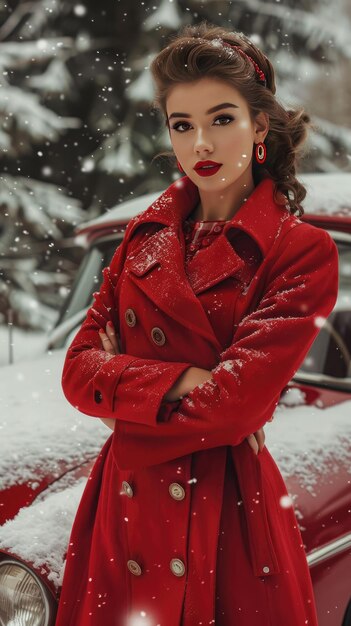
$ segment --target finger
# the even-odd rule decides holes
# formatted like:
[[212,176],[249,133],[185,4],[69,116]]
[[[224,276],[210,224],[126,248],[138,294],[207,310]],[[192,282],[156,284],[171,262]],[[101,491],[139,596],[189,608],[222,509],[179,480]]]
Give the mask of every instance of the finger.
[[106,333],[110,340],[110,341],[114,348],[116,354],[120,353],[119,347],[117,341],[117,337],[112,323],[108,322],[106,326]]
[[260,429],[254,433],[258,446],[260,452],[261,452],[264,446],[265,438],[265,434],[263,429],[264,428]]
[[247,438],[247,440],[249,444],[257,455],[259,447],[258,446],[257,441],[254,435],[252,434],[250,434]]
[[259,450],[262,451],[265,441],[265,433],[263,428],[262,428],[257,431],[254,434],[258,444]]
[[102,342],[102,346],[105,351],[111,354],[115,354],[114,348],[109,338],[106,334],[101,328],[99,331],[99,335]]

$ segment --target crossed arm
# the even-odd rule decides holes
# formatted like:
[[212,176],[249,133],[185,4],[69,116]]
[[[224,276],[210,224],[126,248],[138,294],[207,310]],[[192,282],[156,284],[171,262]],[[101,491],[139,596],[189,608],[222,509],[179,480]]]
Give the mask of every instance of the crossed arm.
[[[178,378],[173,385],[164,396],[164,399],[170,402],[175,402],[183,397],[193,390],[195,386],[200,385],[205,382],[213,379],[212,371],[192,366],[185,370]],[[106,333],[100,328],[99,333],[103,349],[110,354],[120,354],[120,347],[117,334],[111,322],[108,322],[106,326]],[[256,454],[263,449],[265,438],[265,434],[262,426],[262,428],[247,437],[248,442]],[[102,422],[112,430],[115,429],[116,420],[111,418],[100,418]],[[270,421],[274,418],[271,418],[267,421]]]

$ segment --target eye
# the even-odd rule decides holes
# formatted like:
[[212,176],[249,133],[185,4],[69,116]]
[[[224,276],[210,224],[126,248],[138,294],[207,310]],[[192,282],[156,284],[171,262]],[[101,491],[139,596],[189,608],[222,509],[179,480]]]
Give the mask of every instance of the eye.
[[185,131],[179,131],[180,126],[186,125],[188,123],[184,122],[180,122],[176,123],[173,127],[172,125],[172,129],[176,130],[177,132],[181,132],[181,133]]
[[[172,129],[176,130],[178,132],[183,133],[186,131],[182,130],[179,130],[180,126],[183,126],[189,124],[186,122],[179,122],[172,126]],[[218,116],[214,121],[216,122],[218,120],[222,119],[229,120],[228,124],[229,123],[234,119],[232,116],[226,115],[220,115],[222,116]],[[220,126],[224,125],[228,125],[227,123],[225,124],[219,124]]]
[[[225,119],[229,120],[229,123],[234,119],[230,116],[224,115],[220,115],[222,116],[217,117],[215,121],[217,121],[219,119]],[[227,125],[228,124],[224,124],[222,125]],[[219,124],[221,125],[223,124]]]

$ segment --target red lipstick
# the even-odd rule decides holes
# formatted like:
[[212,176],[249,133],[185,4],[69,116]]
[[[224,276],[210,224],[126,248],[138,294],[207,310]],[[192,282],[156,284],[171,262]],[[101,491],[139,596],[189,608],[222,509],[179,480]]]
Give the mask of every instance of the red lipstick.
[[193,169],[201,176],[209,176],[213,175],[218,172],[218,171],[222,165],[222,164],[213,161],[207,160],[205,161],[201,161],[197,162]]

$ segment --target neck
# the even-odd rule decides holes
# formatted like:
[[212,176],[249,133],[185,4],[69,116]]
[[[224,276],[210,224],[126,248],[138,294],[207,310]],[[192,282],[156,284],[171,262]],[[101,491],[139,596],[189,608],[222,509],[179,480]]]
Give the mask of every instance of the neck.
[[237,212],[253,191],[255,187],[251,172],[251,176],[246,176],[244,180],[239,179],[232,185],[220,192],[216,191],[210,192],[205,190],[199,189],[199,193],[200,199],[193,213],[193,219],[197,221],[218,220],[230,220]]

